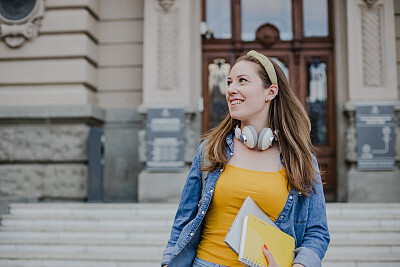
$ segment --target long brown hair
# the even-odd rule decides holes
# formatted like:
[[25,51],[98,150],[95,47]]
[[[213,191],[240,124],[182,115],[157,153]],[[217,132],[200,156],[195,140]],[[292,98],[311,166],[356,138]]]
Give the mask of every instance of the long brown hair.
[[[304,108],[294,93],[288,82],[283,71],[276,63],[271,60],[277,74],[278,82],[278,93],[271,103],[269,113],[269,126],[273,131],[277,130],[278,141],[285,165],[287,175],[288,183],[293,189],[307,196],[309,195],[310,190],[314,189],[313,184],[316,179],[317,170],[314,164],[312,156],[314,149],[310,138],[311,124],[307,114]],[[229,112],[223,121],[216,127],[204,135],[202,139],[207,139],[206,151],[210,164],[202,168],[207,171],[213,171],[217,169],[222,168],[227,164],[225,140],[228,134],[232,132],[234,127],[240,123],[240,120],[232,119]],[[266,89],[272,84],[264,68],[258,59],[247,55],[243,55],[236,60],[236,63],[243,60],[257,63],[259,67],[259,74]]]

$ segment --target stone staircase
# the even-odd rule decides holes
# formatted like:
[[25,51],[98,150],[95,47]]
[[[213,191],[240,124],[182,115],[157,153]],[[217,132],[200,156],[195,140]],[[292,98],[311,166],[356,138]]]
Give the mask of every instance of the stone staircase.
[[[0,266],[14,266],[91,267],[116,267],[125,266],[136,267],[159,266],[162,252],[168,239],[177,205],[173,204],[98,204],[76,203],[35,203],[30,204],[10,204],[10,215],[3,215],[0,230]],[[383,267],[400,266],[400,204],[349,204],[329,203],[327,207],[328,219],[332,240],[323,263],[323,267],[340,266],[356,267],[361,266],[376,266]]]

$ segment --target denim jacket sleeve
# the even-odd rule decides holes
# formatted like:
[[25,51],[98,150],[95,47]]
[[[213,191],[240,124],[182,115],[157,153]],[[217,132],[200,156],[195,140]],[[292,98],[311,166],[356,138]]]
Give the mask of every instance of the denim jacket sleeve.
[[201,159],[203,143],[199,147],[192,162],[190,170],[182,193],[180,202],[176,213],[171,232],[170,238],[167,244],[166,248],[163,253],[161,265],[169,263],[171,259],[171,255],[175,248],[177,241],[180,236],[183,229],[187,224],[195,218],[197,212],[198,206],[198,202],[201,195]]
[[[314,184],[315,192],[311,192],[310,199],[309,198],[308,216],[306,228],[301,246],[295,249],[295,255],[294,264],[297,263],[304,265],[306,267],[319,267],[328,247],[330,241],[330,237],[327,223],[325,199],[322,185],[321,176],[317,173],[317,180]],[[314,156],[314,163],[319,173],[319,170],[317,162]]]

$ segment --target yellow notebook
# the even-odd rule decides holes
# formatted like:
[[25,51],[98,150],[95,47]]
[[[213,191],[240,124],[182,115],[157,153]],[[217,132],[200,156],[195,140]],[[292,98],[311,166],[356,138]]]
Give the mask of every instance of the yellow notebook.
[[295,243],[294,238],[280,230],[275,228],[269,224],[250,214],[244,218],[242,232],[239,254],[239,260],[246,265],[253,267],[265,267],[269,265],[262,251],[263,244],[267,244],[266,245],[273,256],[278,265],[282,267],[288,267],[292,266],[293,260],[293,254]]

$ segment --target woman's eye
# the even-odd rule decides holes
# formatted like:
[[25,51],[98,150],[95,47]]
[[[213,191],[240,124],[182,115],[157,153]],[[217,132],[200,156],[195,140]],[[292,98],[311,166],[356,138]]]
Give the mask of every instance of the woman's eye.
[[231,86],[229,85],[233,82],[230,81],[227,81],[227,86]]
[[243,83],[241,82],[246,82],[247,80],[243,78],[241,78],[240,77],[239,82]]

